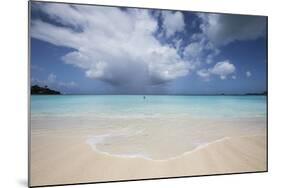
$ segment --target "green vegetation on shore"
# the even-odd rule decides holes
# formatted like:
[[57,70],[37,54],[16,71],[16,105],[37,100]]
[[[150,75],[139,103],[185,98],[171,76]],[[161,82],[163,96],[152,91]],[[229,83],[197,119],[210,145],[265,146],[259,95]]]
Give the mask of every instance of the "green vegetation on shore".
[[31,87],[31,95],[58,95],[62,94],[58,91],[53,90],[48,88],[48,86],[43,87],[37,86],[39,85],[35,85]]

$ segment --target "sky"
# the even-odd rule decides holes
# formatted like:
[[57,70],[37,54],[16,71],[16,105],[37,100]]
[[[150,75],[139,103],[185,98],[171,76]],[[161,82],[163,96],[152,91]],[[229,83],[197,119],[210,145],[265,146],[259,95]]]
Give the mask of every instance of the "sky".
[[100,6],[31,2],[31,20],[30,25],[31,47],[31,85],[47,86],[66,94],[219,94],[223,93],[230,94],[259,93],[267,90],[267,46],[266,17],[242,15],[206,13],[195,12],[111,7]]

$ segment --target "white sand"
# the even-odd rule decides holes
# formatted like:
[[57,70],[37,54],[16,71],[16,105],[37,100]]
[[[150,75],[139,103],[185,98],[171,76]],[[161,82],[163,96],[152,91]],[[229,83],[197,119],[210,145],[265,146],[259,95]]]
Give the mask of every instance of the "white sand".
[[[255,171],[266,171],[266,141],[265,132],[258,132],[260,135],[252,135],[234,136],[214,141],[197,149],[186,152],[168,159],[152,160],[141,158],[120,157],[95,151],[87,142],[87,140],[92,131],[91,129],[77,129],[73,128],[66,131],[61,129],[38,129],[33,127],[31,133],[31,186],[41,185],[78,183],[107,181],[137,179],[167,177],[184,176],[227,173],[231,173]],[[167,153],[172,146],[164,142],[157,145],[163,148]],[[180,139],[177,144],[181,144]],[[33,122],[33,126],[37,122]]]

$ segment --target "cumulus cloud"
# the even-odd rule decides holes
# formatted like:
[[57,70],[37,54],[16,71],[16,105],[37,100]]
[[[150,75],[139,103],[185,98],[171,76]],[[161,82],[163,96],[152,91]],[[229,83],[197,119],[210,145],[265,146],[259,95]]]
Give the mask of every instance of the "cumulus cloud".
[[250,71],[247,71],[246,74],[247,77],[251,77],[251,75],[252,75]]
[[[45,16],[33,17],[31,23],[31,37],[59,46],[71,49],[60,58],[67,65],[76,67],[82,70],[87,78],[101,81],[110,84],[111,86],[133,91],[137,89],[142,91],[147,87],[155,87],[185,76],[193,72],[207,82],[213,76],[217,76],[223,80],[228,78],[236,79],[234,63],[220,58],[228,58],[220,55],[223,46],[235,41],[252,40],[263,36],[266,21],[261,17],[201,13],[197,15],[197,21],[200,25],[197,33],[185,32],[187,17],[177,11],[154,11],[142,9],[123,9],[111,7],[44,3],[32,2],[33,10],[37,10]],[[43,83],[53,83],[67,87],[75,84],[59,82],[55,74],[50,74]]]
[[162,15],[163,22],[163,26],[166,37],[170,37],[176,33],[177,32],[183,31],[185,26],[184,17],[182,13],[180,12],[174,12],[174,13],[171,11],[163,11],[161,15]]
[[[266,21],[264,17],[252,16],[231,15],[223,14],[200,13],[196,15],[202,20],[200,26],[201,32],[193,34],[191,38],[193,42],[187,45],[184,51],[185,56],[190,60],[190,59],[197,64],[202,64],[202,62],[209,64],[215,62],[215,58],[220,54],[220,48],[224,45],[226,45],[234,41],[253,40],[263,36],[265,32],[266,26]],[[216,63],[214,67],[210,68],[202,68],[196,72],[204,81],[209,81],[211,76],[215,75],[219,76],[221,80],[227,79],[227,76],[233,74],[235,71],[235,65],[227,60]],[[233,75],[231,77],[234,81],[237,77]],[[246,73],[248,77],[252,75],[250,73]]]
[[202,23],[200,27],[205,35],[215,44],[219,46],[220,45],[225,45],[234,41],[238,40],[242,41],[243,40],[251,40],[256,39],[264,35],[266,27],[266,18],[257,16],[230,15],[226,14],[219,14],[201,13],[197,15],[202,19]]
[[[65,63],[79,68],[83,70],[88,78],[100,80],[115,86],[126,87],[141,87],[141,85],[153,85],[167,82],[188,74],[190,70],[191,64],[180,56],[177,48],[167,44],[160,43],[155,36],[155,32],[159,29],[158,20],[151,14],[150,10],[138,9],[122,9],[111,7],[105,7],[81,6],[62,4],[39,4],[37,2],[35,7],[52,19],[52,23],[37,19],[33,19],[31,23],[31,36],[38,39],[60,46],[67,47],[74,50],[61,57]],[[172,36],[175,32],[183,30],[184,22],[182,13],[178,12],[163,11],[163,26],[165,31],[165,35]]]
[[214,62],[215,62],[215,58],[220,54],[220,49],[217,48],[214,44],[210,42],[206,36],[201,33],[196,33],[191,36],[191,42],[184,48],[183,53],[184,57],[189,61],[193,62],[193,68],[196,67],[198,68],[199,67],[205,64],[210,64]]
[[225,79],[227,75],[231,74],[235,72],[235,66],[232,64],[227,60],[225,61],[224,61],[216,63],[214,67],[209,70],[212,74],[219,75],[221,79]]
[[198,57],[202,51],[203,51],[204,47],[200,42],[193,42],[188,45],[186,47],[184,51],[185,55],[188,56],[194,57]]
[[[209,64],[213,63],[215,58],[220,52],[220,50],[213,46],[210,42],[205,39],[207,38],[201,37],[203,38],[193,40],[193,41],[186,46],[183,50],[183,56],[186,61],[191,62],[192,62],[190,68],[190,69],[195,70],[196,70],[201,67],[203,67],[207,64]],[[197,75],[201,76],[204,72],[200,71],[197,71]]]
[[[224,80],[227,79],[227,76],[232,74],[234,73],[236,69],[234,65],[235,64],[232,64],[227,60],[216,63],[212,68],[206,69],[202,69],[197,71],[197,74],[205,80],[209,80],[210,76],[212,75],[216,75],[220,77],[220,79]],[[236,78],[233,74],[232,79],[236,79]]]

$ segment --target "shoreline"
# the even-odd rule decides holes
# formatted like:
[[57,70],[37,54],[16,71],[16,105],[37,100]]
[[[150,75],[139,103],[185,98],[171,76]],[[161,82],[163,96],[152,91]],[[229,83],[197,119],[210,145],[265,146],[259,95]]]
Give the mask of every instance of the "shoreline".
[[[185,152],[176,156],[165,159],[154,159],[147,156],[141,154],[137,155],[117,154],[109,153],[111,152],[102,151],[93,146],[90,147],[96,152],[105,155],[114,157],[128,159],[126,158],[138,159],[142,159],[151,161],[156,162],[169,162],[167,161],[178,159],[185,156],[193,153],[199,150],[207,148],[212,145],[214,145],[218,143],[223,143],[223,142],[235,139],[240,139],[252,137],[260,137],[263,135],[249,135],[251,136],[246,136],[228,137],[228,136],[206,143],[200,145],[196,147],[195,148]],[[89,145],[88,141],[85,142]]]
[[[149,112],[148,117],[134,117],[130,116],[123,118],[111,116],[107,117],[94,113],[90,113],[86,116],[73,117],[37,116],[31,113],[30,140],[30,160],[31,186],[51,184],[67,184],[87,182],[97,182],[140,179],[159,178],[185,176],[193,176],[215,174],[234,173],[264,171],[267,169],[267,139],[266,135],[267,123],[266,117],[257,117],[253,115],[263,112],[263,103],[255,103],[259,108],[249,113],[242,111],[244,115],[249,115],[249,118],[234,117],[232,118],[225,115],[224,111],[213,111],[209,114],[218,113],[223,118],[197,118],[186,111],[186,116],[173,115],[173,117],[164,114],[165,110],[161,111],[164,115],[158,117],[150,116],[162,108],[149,109],[150,106],[140,106],[141,112]],[[100,108],[90,105],[85,109],[92,108]],[[228,114],[235,110],[229,107]],[[59,108],[60,112],[65,112],[64,108]],[[225,108],[222,102],[220,106]],[[38,107],[43,104],[38,103]],[[232,101],[230,106],[234,105]]]

